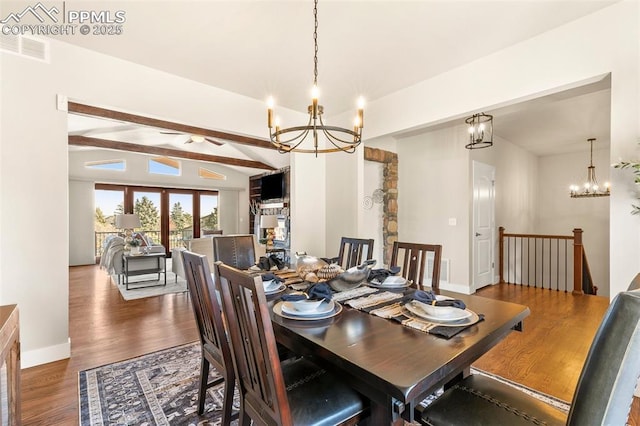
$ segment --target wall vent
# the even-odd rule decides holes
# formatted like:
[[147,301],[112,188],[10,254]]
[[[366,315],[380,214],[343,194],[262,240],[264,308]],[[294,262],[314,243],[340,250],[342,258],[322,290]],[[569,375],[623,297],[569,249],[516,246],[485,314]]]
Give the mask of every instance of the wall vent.
[[21,35],[3,35],[0,39],[0,51],[19,55],[20,56],[45,62],[49,62],[50,45],[48,41]]
[[[440,284],[449,282],[449,259],[441,258],[440,275]],[[426,285],[431,286],[431,276],[433,269],[433,253],[427,253],[427,265],[425,273],[424,281]]]

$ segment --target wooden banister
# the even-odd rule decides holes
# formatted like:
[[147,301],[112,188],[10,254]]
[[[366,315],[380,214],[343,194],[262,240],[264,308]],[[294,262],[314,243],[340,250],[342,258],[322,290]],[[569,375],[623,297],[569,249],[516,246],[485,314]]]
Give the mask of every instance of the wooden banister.
[[584,294],[582,287],[583,256],[582,229],[577,228],[573,230],[574,238],[574,285],[573,294]]
[[[499,230],[499,283],[507,282],[517,284],[539,286],[552,288],[554,281],[556,289],[560,290],[560,283],[564,274],[564,291],[568,291],[571,286],[566,273],[571,267],[567,257],[569,241],[573,241],[573,294],[595,293],[598,289],[594,285],[587,262],[582,240],[583,230],[579,228],[573,229],[573,235],[561,235],[510,233],[505,232],[505,228],[501,226]],[[564,269],[560,269],[562,255],[564,255]],[[534,275],[531,281],[530,271]],[[505,268],[507,274],[505,278]]]

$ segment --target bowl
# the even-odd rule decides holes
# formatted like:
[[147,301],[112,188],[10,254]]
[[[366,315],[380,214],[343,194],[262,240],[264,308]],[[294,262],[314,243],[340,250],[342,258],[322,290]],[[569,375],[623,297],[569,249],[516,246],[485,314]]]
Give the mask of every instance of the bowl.
[[339,292],[354,289],[360,286],[368,277],[370,270],[367,266],[363,267],[355,267],[351,268],[334,278],[328,281],[328,283],[332,289]]
[[464,311],[460,309],[455,307],[439,306],[435,306],[423,303],[418,301],[414,301],[414,304],[416,304],[426,313],[431,316],[436,318],[447,319],[455,318],[460,316]]
[[324,299],[320,300],[302,300],[290,302],[294,309],[301,312],[308,312],[312,311],[317,310],[320,305],[324,302]]

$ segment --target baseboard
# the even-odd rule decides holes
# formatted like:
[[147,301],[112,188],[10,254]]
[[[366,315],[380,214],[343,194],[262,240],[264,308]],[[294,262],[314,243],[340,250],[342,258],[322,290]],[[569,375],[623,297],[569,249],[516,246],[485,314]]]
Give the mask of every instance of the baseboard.
[[31,367],[63,359],[70,358],[70,348],[71,344],[69,338],[67,343],[47,347],[28,351],[21,353],[21,367],[22,369]]
[[468,285],[449,283],[442,283],[441,281],[440,285],[440,289],[442,290],[446,290],[458,293],[467,294],[471,294],[473,293],[471,289],[470,289]]

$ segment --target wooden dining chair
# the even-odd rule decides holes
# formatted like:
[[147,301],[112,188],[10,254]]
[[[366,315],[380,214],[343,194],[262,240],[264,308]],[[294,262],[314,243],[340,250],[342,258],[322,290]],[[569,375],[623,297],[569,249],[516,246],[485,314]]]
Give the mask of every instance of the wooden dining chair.
[[372,259],[373,255],[373,251],[374,239],[362,239],[346,237],[342,237],[341,239],[338,257],[338,264],[345,270],[362,264],[364,260]]
[[[206,256],[187,251],[181,252],[194,313],[200,336],[202,353],[198,401],[198,415],[203,413],[208,388],[224,383],[224,389],[222,419],[222,424],[226,425],[230,423],[232,419],[237,418],[238,413],[232,414],[232,409],[235,381],[235,375],[232,357],[223,322],[221,308],[215,296],[215,289]],[[211,364],[222,376],[209,383],[208,379]]]
[[419,419],[423,425],[485,425],[489,424],[520,425],[626,425],[637,381],[640,375],[640,293],[636,291],[618,293],[606,312],[593,341],[581,372],[568,415],[536,398],[489,377],[477,374],[471,375],[450,387],[436,400],[422,411]]
[[424,281],[425,269],[428,263],[428,254],[433,252],[433,264],[431,274],[431,289],[435,291],[439,290],[441,255],[442,245],[401,242],[395,241],[393,246],[390,266],[401,266],[401,275],[408,280],[413,282],[412,286],[420,290],[424,289]]
[[253,235],[227,235],[229,236],[220,235],[212,238],[213,242],[213,256],[214,262],[219,261],[239,269],[244,270],[256,264],[256,254]]
[[270,306],[267,302],[260,277],[252,277],[241,271],[217,261],[214,266],[216,281],[222,296],[223,309],[228,322],[228,328],[241,397],[240,410],[240,424],[275,425],[321,425],[354,424],[364,412],[367,406],[362,397],[334,375],[305,358],[299,357],[280,362],[270,315]]

